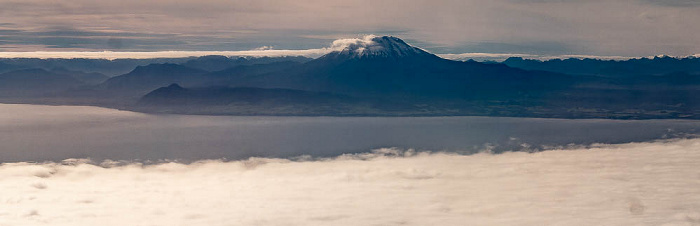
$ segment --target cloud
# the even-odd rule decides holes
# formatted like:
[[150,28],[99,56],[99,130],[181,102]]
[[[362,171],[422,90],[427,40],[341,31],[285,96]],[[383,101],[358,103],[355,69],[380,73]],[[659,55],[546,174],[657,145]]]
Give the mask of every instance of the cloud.
[[556,150],[534,153],[513,152],[495,155],[489,154],[463,155],[380,148],[376,152],[310,160],[255,158],[239,161],[208,160],[185,164],[170,162],[150,165],[108,162],[101,165],[81,160],[72,160],[56,163],[7,163],[0,165],[0,225],[178,225],[182,224],[203,225],[462,225],[466,222],[481,225],[690,225],[700,223],[700,194],[696,164],[700,159],[700,138],[612,145],[599,144],[587,149]]
[[[65,51],[88,49],[108,49],[121,50],[137,49],[144,50],[164,48],[166,46],[170,46],[183,45],[187,44],[187,38],[179,36],[175,34],[141,33],[110,30],[81,30],[68,27],[60,27],[37,30],[31,30],[15,28],[4,29],[0,29],[0,33],[4,40],[14,44],[19,44],[25,46],[24,51],[30,50],[32,45],[39,45],[43,47],[42,49],[61,49]],[[0,49],[7,49],[12,46],[2,45]]]
[[[329,47],[313,49],[291,50],[274,49],[272,46],[264,46],[255,48],[251,50],[233,51],[157,51],[143,52],[115,51],[48,51],[0,52],[0,58],[75,58],[98,59],[114,59],[127,58],[134,59],[167,58],[194,57],[212,55],[235,56],[261,57],[302,56],[315,58],[333,51],[339,51],[348,48],[352,49],[369,48],[376,48],[377,44],[372,39],[378,37],[373,35],[367,35],[361,38],[339,39],[333,41]],[[110,38],[111,45],[123,45],[124,40],[118,39]],[[76,39],[68,39],[76,43]]]
[[[643,56],[663,54],[674,55],[698,54],[700,43],[695,37],[700,35],[696,23],[700,18],[698,2],[689,0],[665,1],[637,0],[603,1],[527,0],[460,1],[390,0],[380,2],[367,0],[353,1],[330,0],[326,1],[307,0],[303,1],[226,1],[222,0],[200,1],[185,0],[163,1],[147,1],[125,0],[118,3],[106,1],[69,0],[59,2],[46,0],[5,0],[0,11],[0,21],[7,21],[7,26],[24,29],[28,32],[13,40],[32,47],[43,44],[42,50],[53,48],[70,48],[82,51],[114,50],[118,48],[129,51],[158,50],[245,50],[269,44],[280,49],[322,48],[318,40],[328,41],[349,35],[372,33],[397,32],[406,40],[419,40],[424,43],[421,48],[441,53],[479,52],[500,53]],[[90,36],[101,42],[71,43],[65,40],[56,40],[57,36],[44,40],[33,38],[31,32],[55,32],[57,28],[93,32],[117,31],[144,35],[129,38],[119,46],[109,41],[109,37]],[[160,44],[146,41],[153,38],[164,41]],[[20,45],[12,44],[11,48],[23,50]]]
[[[259,57],[300,56],[315,58],[333,51],[341,51],[345,49],[353,51],[362,51],[366,49],[381,48],[380,44],[373,40],[380,36],[372,35],[366,35],[359,38],[345,38],[337,39],[331,42],[330,46],[313,49],[290,50],[276,49],[272,46],[266,45],[249,50],[235,51],[159,51],[141,52],[119,51],[48,51],[0,52],[0,58],[75,58],[98,59],[122,59],[126,58],[135,59],[166,58],[195,57],[211,55],[236,56]],[[457,60],[502,61],[510,57],[518,57],[543,60],[552,59],[581,58],[610,59],[620,60],[633,58],[632,57],[618,56],[578,55],[552,55],[536,54],[514,53],[485,53],[475,52],[473,53],[459,53],[437,54],[439,56],[446,59]],[[120,39],[110,38],[110,45],[123,45],[124,40]],[[71,31],[64,34],[73,34]],[[14,32],[10,30],[6,32]]]
[[259,47],[252,50],[271,50],[275,48],[271,46],[263,46]]
[[458,54],[437,54],[441,57],[447,59],[465,61],[465,60],[486,61],[502,61],[508,58],[512,57],[516,57],[529,58],[538,57],[538,55],[528,54],[506,53],[462,53]]
[[[380,48],[381,46],[372,40],[378,37],[374,35],[366,35],[361,38],[352,38],[338,39],[334,41],[327,47],[313,49],[291,50],[274,49],[272,46],[264,46],[255,48],[251,50],[233,51],[162,51],[140,52],[118,51],[101,51],[97,52],[93,51],[50,51],[0,52],[0,58],[75,58],[98,59],[118,59],[123,58],[138,59],[161,58],[196,57],[211,55],[236,56],[259,57],[299,56],[315,58],[333,51],[340,51],[345,49],[349,49],[353,51],[358,51],[371,48]],[[115,43],[111,45],[122,45],[123,40],[111,38],[110,41]]]
[[332,42],[331,49],[340,50],[347,49],[354,50],[367,48],[378,45],[379,44],[372,40],[378,37],[375,35],[367,35],[361,38],[343,39],[338,39]]
[[104,59],[140,59],[163,58],[195,57],[212,55],[233,56],[264,57],[295,56],[318,57],[333,50],[323,48],[321,49],[291,50],[276,50],[272,49],[262,50],[230,51],[164,51],[142,52],[115,52],[111,51],[91,52],[69,52],[47,51],[23,52],[0,52],[0,58],[41,58],[45,59],[50,58],[69,58]]

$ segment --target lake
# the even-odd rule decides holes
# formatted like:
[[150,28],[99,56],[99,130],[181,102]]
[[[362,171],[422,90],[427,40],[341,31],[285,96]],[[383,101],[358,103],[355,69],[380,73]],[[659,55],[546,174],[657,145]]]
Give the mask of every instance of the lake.
[[407,149],[469,153],[483,151],[538,150],[604,143],[620,143],[637,142],[699,134],[700,121],[668,120],[648,120],[636,121],[591,119],[579,120],[557,119],[471,117],[255,117],[231,116],[153,115],[88,106],[55,106],[0,104],[0,162],[30,161],[58,161],[70,158],[88,158],[99,161],[106,159],[117,160],[170,160],[191,161],[205,159],[243,159],[251,157],[292,157],[306,155],[313,157],[329,157],[349,153],[363,153],[379,148],[392,147]]

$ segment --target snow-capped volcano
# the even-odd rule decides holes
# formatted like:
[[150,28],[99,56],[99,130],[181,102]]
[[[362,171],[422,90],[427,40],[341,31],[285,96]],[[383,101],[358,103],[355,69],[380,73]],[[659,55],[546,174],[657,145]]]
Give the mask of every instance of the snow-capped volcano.
[[334,51],[326,55],[326,57],[361,58],[399,58],[415,56],[420,56],[433,55],[419,48],[411,46],[399,38],[390,36],[383,36],[367,35],[362,38],[350,39],[340,39],[333,42],[331,47]]

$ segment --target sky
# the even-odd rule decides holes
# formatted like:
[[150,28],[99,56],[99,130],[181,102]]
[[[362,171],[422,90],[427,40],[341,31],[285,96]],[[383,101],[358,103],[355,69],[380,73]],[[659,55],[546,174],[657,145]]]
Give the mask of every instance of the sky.
[[439,54],[485,54],[550,56],[569,55],[582,55],[616,57],[630,57],[664,55],[683,56],[700,54],[700,0],[622,0],[608,1],[596,0],[584,1],[562,0],[371,0],[346,1],[336,0],[307,0],[293,1],[271,0],[131,0],[109,1],[77,0],[0,0],[0,52],[82,52],[205,51],[282,50],[316,50],[329,47],[334,39],[355,38],[368,34],[397,36],[411,44]]

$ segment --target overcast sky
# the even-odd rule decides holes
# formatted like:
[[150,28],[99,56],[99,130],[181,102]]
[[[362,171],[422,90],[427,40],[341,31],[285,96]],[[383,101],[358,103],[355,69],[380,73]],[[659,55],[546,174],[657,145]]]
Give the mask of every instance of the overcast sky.
[[562,0],[462,0],[448,1],[426,0],[360,0],[356,1],[316,0],[283,1],[279,0],[130,0],[108,1],[80,0],[0,0],[0,52],[32,51],[154,51],[169,50],[226,51],[249,50],[267,46],[276,49],[307,49],[327,47],[334,39],[359,37],[365,34],[392,35],[435,53],[493,53],[547,55],[649,56],[662,54],[682,56],[700,53],[700,0],[620,0],[610,1],[592,0],[584,1]]

